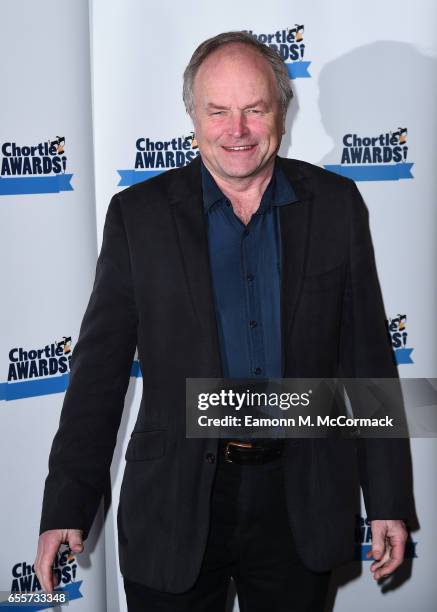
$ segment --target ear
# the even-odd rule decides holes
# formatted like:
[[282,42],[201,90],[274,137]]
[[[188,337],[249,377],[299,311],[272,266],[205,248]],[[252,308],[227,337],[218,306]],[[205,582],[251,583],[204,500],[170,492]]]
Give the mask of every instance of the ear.
[[193,128],[193,131],[196,132],[196,125],[197,123],[195,113],[193,108],[193,112],[189,115],[190,117]]

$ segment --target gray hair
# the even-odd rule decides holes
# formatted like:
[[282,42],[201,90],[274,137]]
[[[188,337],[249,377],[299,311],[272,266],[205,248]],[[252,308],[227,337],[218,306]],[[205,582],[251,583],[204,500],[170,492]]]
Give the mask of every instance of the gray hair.
[[290,83],[290,79],[285,64],[277,52],[272,48],[260,42],[251,34],[247,32],[237,31],[231,31],[220,34],[208,39],[199,45],[193,54],[183,74],[183,100],[188,114],[193,117],[194,109],[194,104],[193,87],[195,77],[200,66],[209,55],[223,45],[234,43],[242,43],[256,50],[268,61],[272,68],[276,79],[282,111],[285,118],[291,100],[293,96],[293,92]]

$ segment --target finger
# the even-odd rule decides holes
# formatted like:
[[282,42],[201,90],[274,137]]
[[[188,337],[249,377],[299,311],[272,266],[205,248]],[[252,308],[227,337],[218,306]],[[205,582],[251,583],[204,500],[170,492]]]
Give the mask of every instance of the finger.
[[40,582],[42,590],[47,593],[53,593],[54,587],[54,578],[52,566],[42,565],[37,573],[38,578]]
[[82,537],[82,530],[70,529],[67,535],[69,545],[71,550],[76,553],[81,553],[84,549]]
[[39,570],[37,573],[42,589],[47,593],[52,593],[55,585],[54,583],[53,562],[48,561],[48,562],[43,559],[40,564]]
[[60,544],[59,539],[51,537],[53,538],[46,538],[42,540],[42,545],[39,558],[37,575],[40,581],[42,587],[45,592],[52,593],[54,588],[53,565],[54,560]]
[[388,576],[394,572],[400,565],[401,563],[393,559],[391,559],[377,570],[374,574],[374,579],[377,580]]
[[378,573],[379,577],[383,577],[388,575],[396,570],[402,563],[404,559],[405,547],[405,542],[397,542],[391,547],[390,553],[390,557],[379,569]]
[[390,548],[390,558],[383,565],[379,567],[375,573],[374,578],[377,579],[387,576],[395,571],[402,563],[404,559],[405,547],[405,541],[396,541]]
[[370,567],[370,571],[374,572],[375,571],[380,567],[382,567],[390,558],[390,553],[391,549],[390,544],[388,540],[384,540],[384,549],[382,552],[382,554],[379,559],[375,559],[371,566]]
[[385,540],[385,529],[374,528],[372,535],[372,547],[371,552],[374,559],[378,561],[382,558],[384,554],[386,549]]
[[379,568],[389,561],[391,557],[390,552],[390,547],[387,545],[381,558],[373,563],[372,564],[370,568],[371,571],[374,572]]

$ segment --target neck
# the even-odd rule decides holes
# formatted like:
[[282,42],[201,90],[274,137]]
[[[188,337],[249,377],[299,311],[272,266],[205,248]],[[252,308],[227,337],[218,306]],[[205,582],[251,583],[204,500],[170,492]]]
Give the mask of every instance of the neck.
[[260,173],[254,176],[239,178],[225,178],[217,174],[204,162],[209,171],[220,189],[231,202],[234,212],[246,226],[249,222],[251,217],[258,209],[263,195],[272,177],[274,168],[274,158]]

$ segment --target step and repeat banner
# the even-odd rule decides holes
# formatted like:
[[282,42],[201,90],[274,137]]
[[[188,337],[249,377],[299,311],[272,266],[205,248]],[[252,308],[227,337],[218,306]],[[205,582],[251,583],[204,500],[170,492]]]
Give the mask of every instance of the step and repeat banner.
[[[193,1],[152,3],[144,0],[17,1],[0,5],[0,32],[6,59],[0,67],[3,95],[0,101],[0,205],[3,290],[0,350],[0,422],[3,434],[0,455],[3,498],[1,517],[0,590],[39,589],[33,570],[43,487],[50,445],[57,426],[77,334],[92,285],[107,205],[113,193],[174,167],[188,164],[197,155],[191,123],[182,103],[182,73],[198,43],[228,29],[248,31],[282,54],[295,92],[280,153],[284,156],[306,160],[355,180],[369,208],[371,228],[393,349],[401,377],[436,377],[437,361],[434,314],[437,306],[437,267],[436,136],[437,40],[435,33],[437,6],[432,0],[352,3],[347,0],[278,1],[223,0],[219,3]],[[432,612],[437,604],[437,584],[434,577],[437,453],[435,439],[416,439],[412,441],[416,501],[421,528],[413,532],[402,571],[384,588],[373,582],[365,555],[372,542],[364,505],[356,523],[356,562],[334,574],[338,591],[330,606],[337,612],[374,610]],[[83,555],[56,559],[63,585],[71,590],[71,609],[125,611],[126,607],[117,554],[116,513],[126,447],[139,406],[143,382],[134,365],[111,471],[112,500],[104,522],[100,511]],[[362,320],[363,336],[371,331]]]
[[[4,591],[38,591],[40,586],[34,570],[43,488],[51,442],[58,425],[63,396],[68,380],[71,358],[77,339],[81,320],[92,286],[97,250],[96,239],[91,98],[89,7],[87,1],[16,0],[0,3],[0,38],[2,42],[0,117],[0,261],[2,282],[0,356],[0,488],[1,492],[0,525],[0,608],[4,605]],[[61,587],[69,593],[71,610],[104,612],[106,608],[103,522],[101,511],[83,556],[59,554],[54,562]]]

